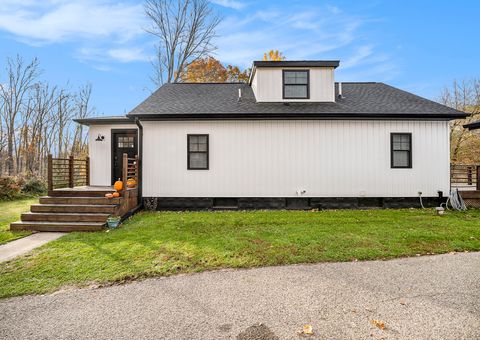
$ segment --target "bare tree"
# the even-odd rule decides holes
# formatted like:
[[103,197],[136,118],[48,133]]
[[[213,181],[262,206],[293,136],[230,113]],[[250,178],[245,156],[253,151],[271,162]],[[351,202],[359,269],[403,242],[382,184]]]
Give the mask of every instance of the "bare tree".
[[[80,88],[79,92],[75,100],[75,118],[85,118],[94,114],[95,110],[92,106],[90,102],[92,90],[92,85],[87,83],[84,87]],[[86,134],[81,124],[76,124],[72,142],[72,153],[76,154],[80,154],[85,153],[86,149],[87,140],[86,139]]]
[[450,88],[446,87],[441,94],[440,102],[443,104],[461,111],[467,112],[470,115],[465,119],[456,120],[451,123],[450,137],[451,145],[451,155],[452,161],[457,162],[462,161],[459,156],[463,149],[475,136],[470,132],[462,127],[463,125],[475,120],[480,119],[480,79],[474,79],[470,81],[464,80],[460,82],[455,80]]
[[3,120],[6,131],[7,143],[7,155],[6,166],[8,174],[11,175],[14,173],[14,165],[15,133],[17,117],[25,103],[25,99],[27,95],[40,73],[38,60],[35,57],[30,63],[26,64],[22,58],[17,55],[16,59],[8,58],[6,70],[7,78],[6,83],[0,85],[0,96],[2,99],[2,109],[0,113]]
[[151,80],[158,86],[167,83],[179,81],[186,67],[190,63],[211,53],[215,48],[212,41],[215,36],[215,29],[220,22],[220,17],[214,13],[208,0],[146,0],[144,5],[145,13],[151,21],[151,26],[145,30],[158,38],[158,44],[156,48],[156,58],[154,62],[154,75]]
[[87,147],[87,135],[83,128],[72,122],[73,117],[84,118],[94,114],[95,109],[91,103],[92,86],[88,84],[76,91],[72,91],[68,86],[61,88],[37,80],[40,73],[37,58],[26,64],[20,56],[15,59],[7,59],[5,74],[0,74],[0,175],[33,176],[46,177],[47,154],[64,157],[71,155],[77,156],[85,156]]

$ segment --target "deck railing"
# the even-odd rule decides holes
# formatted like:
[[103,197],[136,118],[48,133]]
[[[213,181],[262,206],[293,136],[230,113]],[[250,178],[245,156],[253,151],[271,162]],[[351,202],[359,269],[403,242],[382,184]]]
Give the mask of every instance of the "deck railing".
[[134,158],[129,158],[127,154],[125,152],[123,155],[123,160],[122,179],[125,186],[126,186],[128,179],[134,179],[136,183],[137,186],[139,182],[139,165],[138,158],[137,154]]
[[451,164],[450,169],[450,176],[451,188],[454,189],[458,188],[460,190],[480,190],[480,165],[472,164]]
[[89,157],[82,159],[75,158],[71,156],[68,158],[53,158],[51,154],[48,157],[48,191],[50,192],[55,189],[60,188],[72,188],[78,186],[86,186],[90,185],[90,161]]

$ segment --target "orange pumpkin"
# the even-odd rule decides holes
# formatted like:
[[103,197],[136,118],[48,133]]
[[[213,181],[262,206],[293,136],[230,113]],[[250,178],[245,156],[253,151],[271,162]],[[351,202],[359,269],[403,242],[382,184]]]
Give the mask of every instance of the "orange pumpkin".
[[112,199],[113,198],[113,194],[109,193],[105,194],[105,197],[109,199]]
[[127,181],[127,187],[130,188],[134,188],[136,185],[136,180],[133,178],[129,178]]
[[114,184],[114,189],[117,191],[121,191],[123,188],[123,183],[119,178]]
[[112,194],[113,198],[117,198],[121,196],[120,195],[118,192],[115,192]]

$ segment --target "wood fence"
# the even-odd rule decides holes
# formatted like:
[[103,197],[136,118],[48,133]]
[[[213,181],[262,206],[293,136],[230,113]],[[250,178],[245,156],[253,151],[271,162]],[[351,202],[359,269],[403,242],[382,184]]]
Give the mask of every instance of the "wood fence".
[[48,172],[47,179],[49,192],[58,188],[72,188],[78,186],[90,186],[90,161],[89,157],[82,159],[77,159],[72,156],[68,158],[53,158],[50,153],[48,156]]

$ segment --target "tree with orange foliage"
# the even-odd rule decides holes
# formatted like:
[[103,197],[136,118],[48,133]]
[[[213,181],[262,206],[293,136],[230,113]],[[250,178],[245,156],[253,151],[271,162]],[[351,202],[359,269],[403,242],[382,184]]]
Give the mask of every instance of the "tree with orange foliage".
[[250,74],[250,69],[248,69],[241,71],[239,67],[237,66],[228,65],[227,68],[228,81],[231,82],[248,82]]
[[227,81],[227,72],[225,68],[219,61],[212,57],[205,58],[201,58],[194,61],[187,66],[186,71],[182,74],[181,78],[183,82],[197,82],[201,83],[208,82],[215,82],[215,83]]
[[271,50],[265,53],[264,52],[263,60],[266,61],[281,61],[286,59],[286,57],[278,50]]
[[244,82],[248,81],[249,75],[249,70],[241,71],[239,67],[230,65],[225,67],[216,59],[210,56],[209,57],[198,59],[188,65],[185,72],[182,74],[181,79],[184,82],[196,82],[200,83],[211,82],[215,83],[228,82]]

